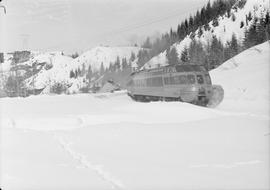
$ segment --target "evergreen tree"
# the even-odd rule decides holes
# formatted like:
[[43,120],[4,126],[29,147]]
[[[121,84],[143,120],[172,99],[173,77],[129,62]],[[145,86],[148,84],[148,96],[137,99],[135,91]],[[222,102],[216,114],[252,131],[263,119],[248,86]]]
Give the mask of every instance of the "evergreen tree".
[[70,78],[75,78],[75,74],[73,70],[71,70],[70,73]]
[[232,36],[230,46],[230,50],[231,48],[232,53],[231,57],[233,57],[233,56],[238,54],[239,52],[239,47],[237,39],[235,33],[233,33]]
[[137,63],[139,68],[143,66],[146,62],[150,60],[150,57],[147,50],[139,50],[137,57],[138,57],[138,62]]
[[265,28],[266,40],[270,40],[270,19],[269,12],[268,10],[265,16]]
[[175,47],[170,48],[172,49],[167,49],[166,51],[166,55],[168,62],[169,66],[170,65],[178,64],[179,63],[177,50],[176,49]]
[[232,13],[231,18],[233,22],[237,19],[236,18],[235,14],[233,14]]
[[189,57],[190,57],[190,61],[188,61],[192,64],[200,65],[204,65],[206,57],[206,52],[204,50],[203,46],[201,42],[194,39],[193,39],[191,43],[190,44],[188,51]]
[[0,53],[0,63],[3,63],[4,61],[4,53]]
[[128,64],[126,58],[122,58],[122,69],[124,70],[128,68]]
[[78,66],[77,72],[78,70],[78,76],[81,76],[82,74],[81,70]]
[[112,62],[110,62],[109,67],[109,72],[114,72],[114,67]]
[[99,73],[101,75],[103,75],[105,72],[104,66],[102,61],[100,68]]
[[184,26],[185,26],[184,31],[185,31],[185,35],[189,34],[189,28],[188,21],[189,20],[185,19]]
[[142,47],[144,48],[151,49],[152,47],[152,45],[149,37],[148,36],[146,40],[143,44]]
[[118,55],[116,59],[114,66],[115,64],[115,71],[119,71],[121,67],[120,59]]
[[240,23],[240,28],[243,28],[244,26],[244,22],[242,20]]
[[265,19],[266,18],[261,17],[257,23],[256,22],[256,27],[257,39],[256,37],[257,44],[263,43],[263,42],[267,40],[266,30]]
[[189,32],[192,32],[194,29],[194,20],[192,16],[190,16],[189,19],[189,25],[188,23],[189,27]]
[[84,63],[83,63],[81,72],[81,76],[84,76],[86,73],[86,68]]
[[131,52],[131,55],[129,60],[131,61],[129,62],[133,62],[136,58],[136,56],[134,52]]
[[206,22],[209,22],[211,20],[212,14],[212,10],[210,0],[209,0],[206,6],[206,13],[205,11]]
[[257,41],[256,37],[257,38],[256,26],[256,22],[254,21],[255,22],[251,23],[251,25],[248,30],[245,30],[244,45],[246,49],[253,46],[257,44],[256,39]]
[[87,71],[87,75],[86,77],[88,80],[90,84],[91,80],[93,74],[92,69],[90,64]]
[[181,58],[180,58],[182,63],[188,63],[189,59],[188,52],[188,48],[185,46],[181,54]]
[[76,52],[70,56],[74,59],[78,57],[80,55]]
[[223,46],[220,40],[214,35],[209,49],[210,49],[209,55],[209,59],[210,69],[216,68],[218,66],[223,62],[224,58],[223,49],[224,51]]
[[203,33],[202,27],[200,26],[198,30],[198,37],[200,38]]
[[212,25],[215,27],[219,25],[218,19],[216,18],[214,19],[213,20]]
[[207,22],[206,18],[205,7],[203,7],[200,12],[200,19],[202,24],[205,24]]

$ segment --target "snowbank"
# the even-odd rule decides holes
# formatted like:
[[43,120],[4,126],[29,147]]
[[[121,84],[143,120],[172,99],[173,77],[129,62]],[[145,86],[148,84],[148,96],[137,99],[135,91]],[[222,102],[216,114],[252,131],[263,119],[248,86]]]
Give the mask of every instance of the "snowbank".
[[255,109],[261,110],[262,113],[267,114],[269,113],[270,87],[270,64],[269,66],[270,58],[270,41],[261,44],[253,47],[239,54],[226,62],[214,70],[210,72],[211,77],[214,84],[220,84],[224,88],[225,94],[224,100],[219,107],[225,108],[234,107],[234,109],[250,110]]

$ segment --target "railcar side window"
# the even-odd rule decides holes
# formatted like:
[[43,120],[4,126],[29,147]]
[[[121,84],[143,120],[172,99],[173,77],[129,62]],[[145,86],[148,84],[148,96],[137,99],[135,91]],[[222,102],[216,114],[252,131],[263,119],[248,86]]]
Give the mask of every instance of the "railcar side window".
[[179,83],[182,84],[187,84],[187,76],[185,75],[180,75],[179,78]]
[[198,84],[203,84],[204,83],[203,76],[202,75],[198,75],[196,76]]
[[[153,78],[147,78],[146,81],[146,86],[150,87],[154,87],[163,86],[163,84],[162,77],[155,77]],[[166,82],[166,77],[165,79],[165,84]]]
[[173,77],[174,79],[175,84],[180,84],[180,81],[179,76],[175,76]]
[[209,75],[210,74],[205,74],[205,79],[207,84],[211,84],[211,79]]
[[175,77],[170,77],[170,84],[172,85],[176,84],[174,78]]
[[146,80],[146,84],[147,86],[151,86],[152,85],[151,81],[152,83],[151,78],[147,78]]
[[165,77],[164,80],[165,85],[168,85],[169,83],[169,78],[167,77]]
[[193,75],[187,75],[188,84],[194,84],[195,82],[195,76]]

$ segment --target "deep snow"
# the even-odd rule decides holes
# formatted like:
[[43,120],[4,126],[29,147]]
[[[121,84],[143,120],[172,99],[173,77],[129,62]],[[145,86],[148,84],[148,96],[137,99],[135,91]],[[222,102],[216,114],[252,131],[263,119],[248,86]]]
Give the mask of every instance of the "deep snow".
[[210,73],[214,83],[222,85],[225,91],[224,101],[215,109],[211,109],[180,102],[154,102],[148,103],[134,102],[127,96],[125,91],[115,93],[93,94],[65,95],[52,96],[48,95],[32,96],[25,98],[6,98],[0,99],[1,111],[1,144],[0,186],[4,189],[132,189],[254,189],[270,189],[269,179],[270,175],[269,167],[269,131],[269,58],[270,52],[269,41],[243,52]]

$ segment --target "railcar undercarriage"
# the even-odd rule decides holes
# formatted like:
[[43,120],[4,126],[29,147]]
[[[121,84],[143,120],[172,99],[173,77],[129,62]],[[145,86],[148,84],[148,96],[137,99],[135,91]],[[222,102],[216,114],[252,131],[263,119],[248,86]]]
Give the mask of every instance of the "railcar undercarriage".
[[[201,106],[214,108],[215,107],[219,105],[222,101],[224,97],[224,92],[223,88],[219,85],[213,85],[212,87],[213,92],[211,97],[208,100],[206,96],[198,96],[197,99],[191,102],[187,102],[188,103],[189,103]],[[171,97],[153,96],[137,94],[133,94],[129,93],[128,94],[133,100],[141,102],[161,101],[164,101],[168,102],[173,101],[185,102],[185,101],[182,100],[181,97]]]

